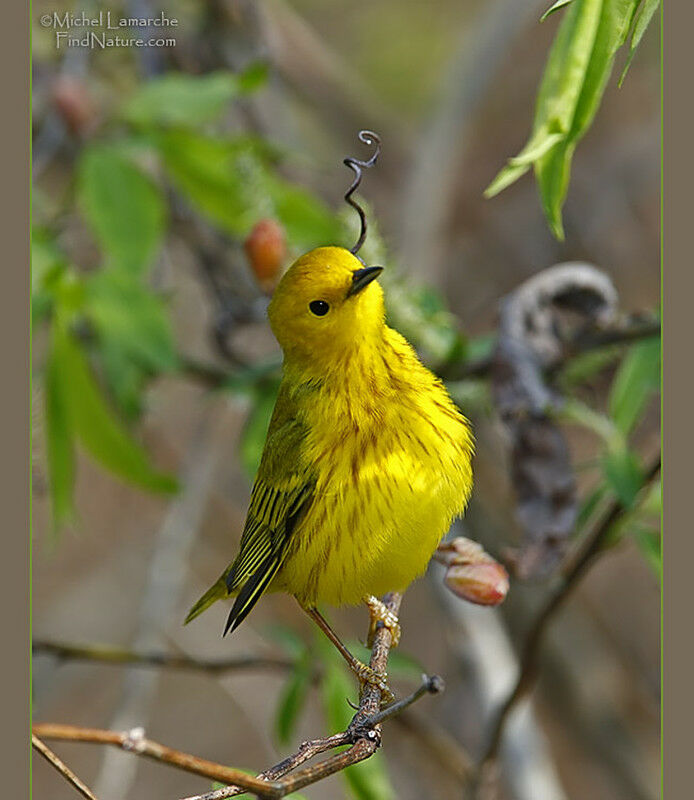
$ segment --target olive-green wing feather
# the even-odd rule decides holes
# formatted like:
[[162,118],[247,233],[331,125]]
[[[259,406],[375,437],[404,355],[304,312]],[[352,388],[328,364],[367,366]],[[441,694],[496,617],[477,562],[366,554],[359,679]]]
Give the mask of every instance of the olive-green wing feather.
[[232,594],[238,594],[224,632],[234,629],[240,624],[269,585],[280,567],[293,532],[312,502],[315,481],[302,456],[306,430],[293,413],[285,393],[281,390],[275,407],[257,477],[254,486],[238,555],[216,582],[191,609],[186,619],[187,624],[217,600]]

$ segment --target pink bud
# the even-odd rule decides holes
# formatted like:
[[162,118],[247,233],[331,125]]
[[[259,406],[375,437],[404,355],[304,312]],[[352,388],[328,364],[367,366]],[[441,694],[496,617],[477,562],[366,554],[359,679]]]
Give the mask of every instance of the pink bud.
[[470,602],[481,605],[498,605],[504,600],[509,588],[509,579],[507,570],[500,564],[487,556],[489,560],[471,564],[459,564],[453,563],[448,567],[444,580],[445,585],[456,595]]

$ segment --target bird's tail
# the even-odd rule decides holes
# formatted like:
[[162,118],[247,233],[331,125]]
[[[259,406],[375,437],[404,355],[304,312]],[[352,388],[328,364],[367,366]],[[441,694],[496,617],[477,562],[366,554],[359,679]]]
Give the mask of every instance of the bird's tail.
[[228,596],[228,591],[225,579],[226,572],[219,579],[193,606],[189,611],[184,623],[187,624],[193,620],[210,606],[218,600]]

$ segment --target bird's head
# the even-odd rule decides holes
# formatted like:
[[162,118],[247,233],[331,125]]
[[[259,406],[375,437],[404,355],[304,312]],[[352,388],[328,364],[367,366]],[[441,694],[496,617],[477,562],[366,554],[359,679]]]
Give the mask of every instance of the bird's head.
[[365,344],[376,341],[382,335],[385,314],[382,289],[375,280],[383,267],[365,267],[357,257],[347,250],[339,247],[319,247],[300,257],[287,271],[276,288],[268,310],[271,327],[288,360],[317,364],[339,363],[340,357]]

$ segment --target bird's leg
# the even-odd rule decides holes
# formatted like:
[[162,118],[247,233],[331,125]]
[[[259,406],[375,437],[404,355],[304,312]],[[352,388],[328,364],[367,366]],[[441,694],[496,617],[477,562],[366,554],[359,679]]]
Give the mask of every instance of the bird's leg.
[[361,684],[367,684],[378,688],[383,702],[390,703],[394,701],[395,697],[387,683],[387,673],[379,673],[359,660],[351,653],[325,619],[315,607],[306,607],[302,606],[303,610],[310,616],[335,647],[358,678]]
[[398,616],[388,609],[384,603],[373,595],[367,595],[362,599],[369,609],[370,619],[370,626],[367,641],[367,645],[370,649],[373,645],[373,640],[376,633],[379,628],[384,627],[390,631],[391,637],[391,647],[397,647],[401,637],[401,631]]

